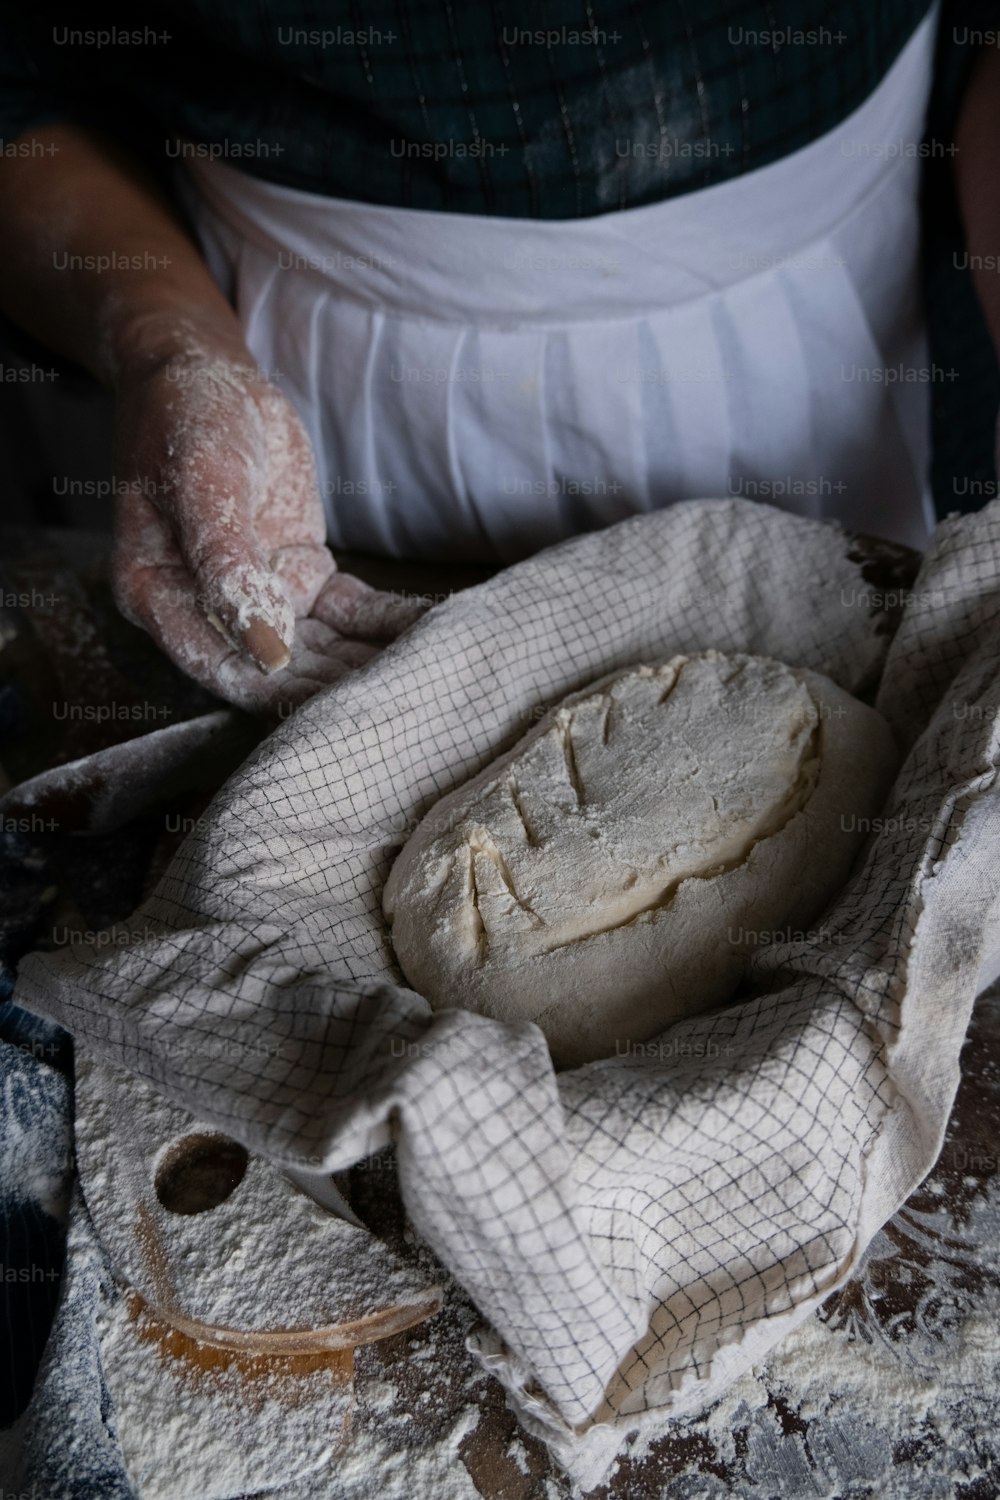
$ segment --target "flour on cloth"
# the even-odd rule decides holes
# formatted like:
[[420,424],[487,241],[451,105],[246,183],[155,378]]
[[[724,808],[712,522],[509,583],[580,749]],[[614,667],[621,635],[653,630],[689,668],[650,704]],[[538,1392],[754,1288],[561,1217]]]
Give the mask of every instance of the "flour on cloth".
[[[597,1485],[630,1432],[662,1431],[669,1418],[703,1410],[853,1273],[866,1244],[934,1164],[959,1077],[958,1051],[1000,928],[1000,708],[1000,504],[943,524],[934,535],[894,636],[853,544],[836,528],[736,499],[689,502],[573,539],[440,604],[382,654],[286,719],[220,791],[147,903],[108,941],[22,959],[14,1001],[48,1016],[251,1150],[301,1171],[335,1172],[394,1141],[402,1193],[414,1228],[472,1297],[485,1323],[475,1347],[519,1414],[585,1488]],[[538,1028],[455,1010],[437,1013],[401,978],[380,904],[386,877],[405,840],[436,801],[485,769],[561,698],[631,664],[713,649],[772,657],[825,675],[884,714],[905,757],[860,861],[817,933],[793,934],[755,957],[744,1003],[675,1024],[645,1049],[557,1074]]]
[[543,1029],[557,1065],[577,1065],[647,1040],[672,1022],[728,1000],[757,945],[779,929],[803,929],[838,891],[890,784],[897,757],[883,718],[823,677],[765,659],[712,651],[615,673],[556,706],[506,755],[433,807],[401,851],[382,896],[397,958],[408,980],[437,1009],[458,1005],[501,1019],[531,1019]]

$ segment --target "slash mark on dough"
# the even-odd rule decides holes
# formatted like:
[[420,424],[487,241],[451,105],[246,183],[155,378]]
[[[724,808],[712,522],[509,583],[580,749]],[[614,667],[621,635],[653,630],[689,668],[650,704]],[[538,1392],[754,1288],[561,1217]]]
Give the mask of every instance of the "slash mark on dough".
[[565,720],[557,721],[557,728],[563,753],[568,782],[575,795],[578,806],[582,808],[586,801],[586,794],[579,772],[572,735],[573,716],[569,715]]
[[508,783],[508,789],[513,807],[522,825],[527,844],[532,847],[540,847],[541,843],[525,809],[517,782],[512,777]]

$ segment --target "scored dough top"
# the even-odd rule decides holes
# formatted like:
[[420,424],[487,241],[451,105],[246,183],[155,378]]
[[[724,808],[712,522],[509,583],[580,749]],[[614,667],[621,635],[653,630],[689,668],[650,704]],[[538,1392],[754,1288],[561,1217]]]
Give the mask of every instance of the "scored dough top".
[[675,1021],[731,1000],[761,939],[770,942],[781,928],[804,928],[844,885],[865,836],[864,827],[883,802],[897,761],[892,735],[882,716],[819,674],[762,657],[707,651],[613,672],[557,704],[512,748],[432,807],[400,852],[382,894],[395,952],[406,979],[434,1008],[463,1007],[502,1021],[532,1021],[542,1029],[556,1066],[574,1066],[653,1036]]
[[[407,886],[421,888],[422,904],[438,907],[467,963],[484,963],[504,955],[517,962],[622,925],[663,902],[682,879],[721,872],[744,861],[754,843],[780,829],[810,797],[818,774],[818,707],[804,682],[789,668],[772,660],[708,652],[618,674],[562,703],[535,739],[481,774],[473,802],[463,796],[447,828],[430,815],[415,837],[421,873],[411,869]],[[389,918],[407,859],[390,876],[385,906]],[[436,825],[436,836],[419,846]]]

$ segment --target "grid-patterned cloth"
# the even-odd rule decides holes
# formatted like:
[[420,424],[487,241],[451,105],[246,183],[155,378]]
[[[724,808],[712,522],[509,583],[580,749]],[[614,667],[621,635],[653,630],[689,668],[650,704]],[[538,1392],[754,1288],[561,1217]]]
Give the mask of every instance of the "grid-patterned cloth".
[[[958,1078],[958,1052],[1000,912],[997,671],[1000,664],[1000,505],[945,525],[936,535],[891,644],[885,611],[838,530],[735,500],[682,504],[558,546],[441,605],[367,667],[309,703],[272,735],[226,785],[152,897],[111,942],[25,960],[16,996],[256,1150],[297,1169],[337,1170],[394,1138],[404,1199],[416,1226],[475,1299],[490,1327],[478,1346],[521,1412],[583,1484],[598,1483],[627,1432],[703,1406],[852,1272],[867,1242],[933,1164]],[[656,1054],[619,1056],[555,1077],[539,1031],[456,1011],[436,1015],[399,980],[379,903],[386,874],[407,833],[433,802],[514,742],[544,706],[620,665],[705,647],[764,653],[825,672],[849,691],[871,692],[884,666],[879,701],[908,756],[854,882],[810,936],[764,949],[756,966],[757,993],[742,1005],[668,1029]]]

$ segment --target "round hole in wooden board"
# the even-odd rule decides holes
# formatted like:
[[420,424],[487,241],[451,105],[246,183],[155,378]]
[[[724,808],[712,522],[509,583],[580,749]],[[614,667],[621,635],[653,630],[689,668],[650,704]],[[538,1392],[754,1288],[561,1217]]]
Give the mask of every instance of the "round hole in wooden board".
[[194,1215],[212,1210],[227,1200],[243,1180],[249,1158],[244,1147],[222,1135],[206,1132],[185,1136],[170,1147],[156,1171],[154,1186],[157,1199],[168,1212],[180,1215]]

